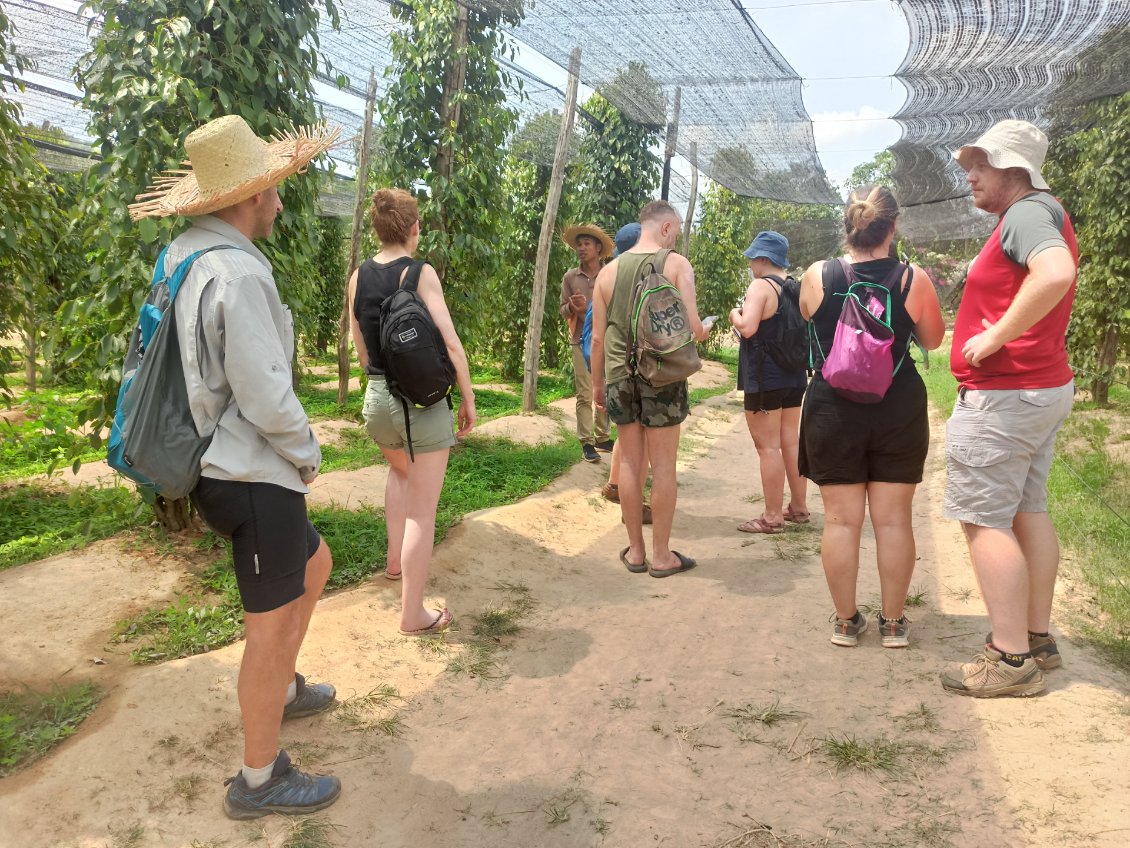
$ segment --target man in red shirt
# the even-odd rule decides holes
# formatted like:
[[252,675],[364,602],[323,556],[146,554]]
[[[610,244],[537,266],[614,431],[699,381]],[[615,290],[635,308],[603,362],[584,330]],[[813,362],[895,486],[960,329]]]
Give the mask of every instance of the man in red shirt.
[[1075,388],[1064,341],[1076,284],[1078,253],[1072,222],[1040,174],[1048,143],[1045,134],[1027,122],[1006,119],[954,155],[967,175],[976,207],[999,216],[996,229],[971,266],[955,323],[950,368],[960,385],[958,401],[947,426],[945,514],[962,522],[973,565],[993,625],[982,654],[941,674],[946,691],[979,697],[1035,695],[1045,689],[1044,671],[1062,665],[1055,641],[1048,631],[1059,558],[1058,540],[1047,510],[1047,480],[1058,430],[1070,412]]

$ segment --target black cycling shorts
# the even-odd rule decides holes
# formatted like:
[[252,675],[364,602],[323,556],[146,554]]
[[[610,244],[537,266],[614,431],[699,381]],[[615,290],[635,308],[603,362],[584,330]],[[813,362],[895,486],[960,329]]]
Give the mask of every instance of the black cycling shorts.
[[213,531],[231,541],[236,578],[244,610],[249,613],[270,612],[304,595],[306,563],[320,547],[320,537],[307,516],[305,494],[277,485],[259,482],[230,481],[201,477],[191,496],[192,504]]
[[747,391],[744,395],[744,409],[750,412],[773,411],[801,407],[806,388],[798,388],[776,389],[762,392],[754,391]]

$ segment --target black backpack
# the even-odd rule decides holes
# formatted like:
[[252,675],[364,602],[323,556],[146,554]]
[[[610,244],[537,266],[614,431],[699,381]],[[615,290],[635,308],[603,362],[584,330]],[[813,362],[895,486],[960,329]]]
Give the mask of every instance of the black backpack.
[[417,408],[426,408],[445,399],[450,409],[452,403],[450,395],[455,382],[455,370],[447,351],[442,335],[417,291],[419,279],[424,263],[413,261],[397,290],[383,300],[380,309],[380,339],[385,379],[390,391],[404,406],[406,431],[410,456],[414,460],[410,429],[409,404]]
[[778,310],[774,316],[778,318],[776,335],[768,338],[758,337],[757,343],[783,371],[794,372],[808,370],[810,363],[807,323],[801,315],[799,301],[800,290],[799,283],[791,277],[783,278],[776,275],[769,275],[765,278],[775,282],[780,286]]

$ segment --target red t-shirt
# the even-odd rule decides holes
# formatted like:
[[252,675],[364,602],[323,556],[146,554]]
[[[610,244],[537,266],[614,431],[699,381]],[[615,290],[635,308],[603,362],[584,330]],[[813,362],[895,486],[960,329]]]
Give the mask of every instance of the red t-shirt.
[[1041,217],[1046,210],[1047,220],[1042,222],[1044,233],[1034,236],[1012,232],[1001,235],[1007,228],[1006,218],[1016,205],[1007,210],[970,268],[954,326],[950,360],[951,370],[961,387],[973,389],[1036,389],[1063,386],[1074,378],[1068,360],[1065,338],[1074,298],[1075,281],[1060,301],[1043,319],[974,368],[964,358],[961,350],[968,339],[984,330],[982,318],[994,324],[1002,318],[1029,273],[1024,262],[1032,253],[1020,245],[1046,245],[1052,243],[1045,236],[1048,226],[1055,226],[1078,266],[1078,250],[1072,223],[1063,208],[1048,195],[1029,195],[1017,203],[1034,202],[1024,208],[1025,219],[1030,220],[1033,213]]

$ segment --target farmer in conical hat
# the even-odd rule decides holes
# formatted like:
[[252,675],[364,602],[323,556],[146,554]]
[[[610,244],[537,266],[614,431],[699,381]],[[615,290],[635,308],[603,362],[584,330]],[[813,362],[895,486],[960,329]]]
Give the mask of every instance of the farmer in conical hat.
[[257,137],[243,118],[229,115],[209,122],[187,136],[185,146],[191,170],[170,172],[130,207],[131,218],[185,216],[192,225],[173,240],[163,258],[167,271],[198,251],[214,248],[194,261],[177,297],[176,323],[191,411],[199,433],[215,433],[201,461],[201,477],[190,497],[195,508],[213,530],[231,541],[236,577],[244,611],[246,645],[237,683],[244,731],[243,770],[228,782],[223,809],[233,819],[250,819],[274,813],[307,813],[330,806],[341,792],[339,779],[300,772],[278,746],[281,721],[324,711],[335,702],[335,688],[327,683],[312,684],[296,671],[296,658],[333,563],[329,549],[308,519],[305,497],[320,468],[321,450],[292,386],[293,323],[290,311],[280,300],[269,261],[252,242],[269,237],[282,206],[276,186],[334,145],[340,131],[313,127],[267,141]]

